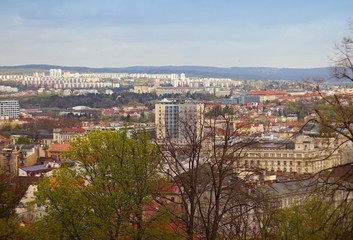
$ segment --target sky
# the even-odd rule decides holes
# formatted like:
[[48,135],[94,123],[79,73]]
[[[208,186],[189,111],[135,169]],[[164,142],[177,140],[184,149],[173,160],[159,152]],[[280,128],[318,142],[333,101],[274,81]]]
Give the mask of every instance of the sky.
[[110,67],[182,65],[190,65],[224,67],[263,67],[308,68],[329,66],[334,53],[334,45],[350,34],[348,21],[353,19],[353,0],[347,0],[139,0],[0,0],[0,66],[9,66],[27,64],[51,64],[65,66]]

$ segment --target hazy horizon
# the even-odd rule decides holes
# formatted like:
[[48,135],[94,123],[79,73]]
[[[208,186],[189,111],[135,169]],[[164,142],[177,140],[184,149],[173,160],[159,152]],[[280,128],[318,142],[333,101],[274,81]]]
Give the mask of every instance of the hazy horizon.
[[36,64],[28,63],[30,64],[12,65],[0,65],[0,68],[4,68],[8,67],[11,68],[15,67],[38,66],[51,66],[67,68],[84,68],[101,69],[128,68],[136,68],[140,67],[149,68],[149,67],[153,68],[178,67],[190,67],[211,68],[222,68],[226,69],[233,68],[263,68],[294,69],[314,69],[319,68],[317,69],[326,68],[330,68],[333,66],[312,67],[275,67],[267,66],[269,67],[257,66],[217,66],[195,65],[142,65],[120,66],[109,66],[95,67],[91,67],[83,65],[60,65],[54,64],[40,63]]

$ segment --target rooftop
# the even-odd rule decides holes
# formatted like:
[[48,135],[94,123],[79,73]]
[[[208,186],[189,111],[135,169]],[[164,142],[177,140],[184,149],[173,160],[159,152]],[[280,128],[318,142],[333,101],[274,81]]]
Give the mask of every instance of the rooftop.
[[70,144],[68,143],[65,143],[61,144],[50,144],[49,149],[49,151],[56,152],[65,152],[69,151],[70,147]]
[[27,172],[34,171],[39,171],[48,170],[49,168],[44,165],[32,165],[34,166],[23,167],[19,168],[22,169],[22,170]]
[[262,90],[258,91],[252,91],[248,94],[251,95],[287,95],[288,93],[287,91],[283,90]]
[[60,131],[62,132],[71,133],[85,133],[86,130],[82,128],[64,128]]

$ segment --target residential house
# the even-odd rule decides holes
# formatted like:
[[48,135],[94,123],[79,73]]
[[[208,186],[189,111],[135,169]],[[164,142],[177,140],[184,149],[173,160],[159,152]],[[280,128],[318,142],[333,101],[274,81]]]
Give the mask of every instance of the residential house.
[[61,144],[55,143],[49,145],[49,148],[47,152],[48,157],[49,157],[57,161],[61,161],[66,159],[68,158],[64,155],[70,150],[70,144],[68,143],[63,143]]
[[73,138],[77,135],[83,135],[86,131],[85,129],[81,128],[65,128],[59,129],[61,128],[57,128],[53,130],[53,142],[58,144],[67,143]]
[[14,146],[4,147],[0,153],[0,168],[2,172],[5,172],[14,175],[18,175],[20,166],[21,167],[26,167],[34,165],[37,161],[39,157],[39,148],[38,146],[30,145],[16,145]]

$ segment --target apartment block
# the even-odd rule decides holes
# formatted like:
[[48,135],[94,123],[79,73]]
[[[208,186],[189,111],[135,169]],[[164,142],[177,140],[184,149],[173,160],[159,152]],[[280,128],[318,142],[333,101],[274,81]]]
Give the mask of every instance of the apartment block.
[[19,102],[16,100],[3,100],[5,101],[0,101],[0,117],[17,118],[19,117],[20,113],[20,109]]
[[155,109],[155,118],[157,139],[161,140],[166,138],[179,141],[183,141],[186,137],[191,131],[195,131],[195,133],[201,134],[200,129],[201,124],[204,118],[204,104],[200,102],[191,101],[187,100],[173,100],[163,99],[156,104]]

